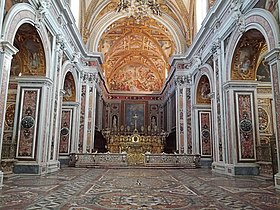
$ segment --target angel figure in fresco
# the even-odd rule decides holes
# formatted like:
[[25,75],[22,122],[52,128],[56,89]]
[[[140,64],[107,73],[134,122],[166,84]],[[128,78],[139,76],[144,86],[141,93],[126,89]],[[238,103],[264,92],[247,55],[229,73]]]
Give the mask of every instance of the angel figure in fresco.
[[251,62],[248,55],[245,55],[245,56],[241,62],[240,64],[240,68],[239,70],[241,74],[245,75],[249,73],[251,65]]
[[34,53],[30,53],[30,66],[34,69],[38,68],[39,66],[39,56],[37,52],[32,52]]
[[168,59],[170,57],[172,49],[171,46],[172,45],[168,42],[170,41],[165,41],[162,46],[162,48],[164,52]]
[[104,40],[103,45],[101,49],[101,53],[102,52],[104,56],[106,55],[110,47],[110,44],[108,40]]
[[72,92],[73,90],[72,81],[68,78],[65,79],[64,88],[65,94],[64,96],[68,98],[72,97],[73,92]]
[[208,82],[204,82],[206,83],[202,84],[201,91],[201,98],[204,99],[208,99],[208,96],[210,92],[210,86]]

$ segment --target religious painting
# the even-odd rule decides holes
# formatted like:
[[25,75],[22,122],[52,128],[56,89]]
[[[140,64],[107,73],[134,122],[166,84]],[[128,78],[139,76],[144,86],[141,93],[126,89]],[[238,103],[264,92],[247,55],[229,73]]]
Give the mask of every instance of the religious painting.
[[169,58],[176,51],[174,41],[170,33],[162,24],[155,20],[151,19],[148,20],[140,26],[139,24],[135,25],[135,20],[132,18],[123,18],[110,25],[102,36],[98,46],[98,51],[102,52],[105,56],[105,60],[102,66],[107,83],[109,91],[116,92],[139,92],[147,94],[159,93],[163,86],[166,76],[170,70],[170,66],[168,62]]
[[197,103],[200,104],[210,104],[211,102],[209,95],[210,93],[210,85],[208,77],[205,75],[203,75],[200,79],[197,89]]
[[18,76],[19,72],[18,71],[24,75],[45,75],[46,71],[45,66],[45,55],[43,45],[39,36],[36,30],[36,28],[29,24],[23,24],[18,30],[16,34],[14,44],[19,50],[18,55],[21,59],[17,59],[17,63],[12,67],[12,75]]
[[68,72],[65,77],[64,86],[64,90],[65,92],[63,98],[64,101],[76,101],[76,95],[75,82],[73,76],[70,72]]
[[109,87],[111,90],[118,91],[130,91],[134,92],[153,91],[160,91],[162,85],[160,81],[162,80],[148,67],[144,65],[140,64],[131,64],[125,66],[121,68],[110,78],[109,83]]
[[125,117],[125,125],[130,127],[130,130],[134,130],[135,128],[139,131],[140,131],[142,126],[146,127],[145,126],[145,110],[146,104],[144,103],[126,103],[125,101],[124,105]]
[[250,31],[246,32],[240,40],[235,50],[235,51],[232,64],[232,70],[231,74],[233,80],[255,80],[256,78],[256,71],[258,59],[261,54],[261,53],[266,45],[264,38],[260,32],[256,30],[248,30]]

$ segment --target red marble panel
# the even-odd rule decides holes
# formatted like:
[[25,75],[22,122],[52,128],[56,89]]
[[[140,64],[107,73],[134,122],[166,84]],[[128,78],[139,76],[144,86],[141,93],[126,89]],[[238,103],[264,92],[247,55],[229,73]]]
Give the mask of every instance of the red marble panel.
[[83,148],[84,131],[85,113],[85,108],[86,92],[86,85],[84,85],[82,86],[81,101],[81,105],[80,120],[80,124],[79,139],[79,143],[78,148],[79,152],[82,152]]
[[38,113],[39,103],[38,105],[40,94],[40,89],[22,89],[22,100],[21,98],[22,103],[19,130],[18,141],[17,158],[34,158],[36,157],[35,150],[37,138],[37,132]]
[[70,147],[71,133],[71,128],[72,114],[72,110],[70,109],[66,110],[62,110],[61,121],[60,139],[59,149],[59,153],[62,154],[69,154]]
[[212,148],[211,129],[211,112],[209,111],[200,111],[199,114],[199,118],[200,123],[199,128],[200,126],[200,136],[201,154],[203,156],[212,156]]
[[251,93],[237,93],[238,115],[238,141],[239,157],[239,161],[250,160],[255,160],[255,149],[254,132],[254,128],[252,108],[252,97],[253,97]]
[[280,104],[279,81],[277,64],[273,64],[272,67],[272,72],[273,84],[273,88],[275,103],[276,119],[277,125],[276,123],[277,129],[276,129],[279,145],[280,145],[280,112],[280,108],[279,104]]
[[[192,134],[191,117],[191,99],[188,95],[187,97],[187,106],[186,104],[187,110],[186,109],[187,113],[187,142],[188,146],[187,144],[188,150],[187,148],[188,154],[192,154]],[[190,88],[187,88],[187,91],[185,92],[189,93],[191,92]]]

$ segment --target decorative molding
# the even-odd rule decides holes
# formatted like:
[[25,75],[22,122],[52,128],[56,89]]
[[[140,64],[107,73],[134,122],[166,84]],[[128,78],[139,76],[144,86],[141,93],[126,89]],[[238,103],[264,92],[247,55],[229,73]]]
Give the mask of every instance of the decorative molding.
[[82,78],[83,82],[88,83],[98,83],[99,79],[99,77],[98,73],[94,73],[84,72],[81,74],[81,80]]
[[39,3],[39,7],[37,11],[36,12],[35,23],[34,23],[36,28],[39,29],[41,27],[43,20],[45,16],[48,12],[50,7],[50,3],[49,0],[40,0]]
[[232,17],[236,22],[236,26],[237,26],[240,33],[242,34],[244,33],[246,28],[245,25],[245,19],[244,14],[242,14],[241,10],[244,0],[233,0],[231,4]]

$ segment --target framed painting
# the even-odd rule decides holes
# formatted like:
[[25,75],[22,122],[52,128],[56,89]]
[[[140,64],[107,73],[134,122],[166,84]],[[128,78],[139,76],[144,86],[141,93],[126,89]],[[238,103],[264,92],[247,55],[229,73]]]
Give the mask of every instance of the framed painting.
[[139,131],[140,131],[142,126],[146,127],[145,126],[145,115],[146,103],[144,102],[124,102],[124,124],[127,128],[128,125],[130,128],[130,130],[134,130],[135,128]]

